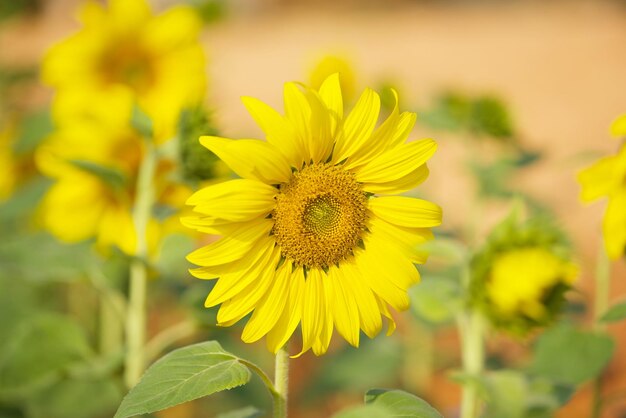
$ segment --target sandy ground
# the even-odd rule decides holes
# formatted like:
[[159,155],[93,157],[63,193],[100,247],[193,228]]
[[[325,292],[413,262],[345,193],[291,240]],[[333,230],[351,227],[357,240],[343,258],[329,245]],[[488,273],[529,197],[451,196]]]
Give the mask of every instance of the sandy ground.
[[[282,83],[286,80],[304,80],[314,60],[326,52],[345,54],[355,63],[361,88],[382,79],[395,81],[400,87],[408,108],[423,107],[436,92],[452,87],[472,93],[495,92],[509,101],[525,145],[544,154],[545,160],[518,179],[518,184],[552,207],[574,238],[582,266],[592,266],[601,238],[599,232],[602,204],[584,206],[579,203],[575,173],[589,162],[580,156],[586,151],[612,152],[618,144],[608,137],[608,127],[613,118],[626,111],[626,7],[615,2],[589,0],[569,2],[489,2],[481,5],[393,2],[384,7],[369,2],[366,8],[301,5],[287,7],[258,3],[255,12],[238,13],[206,30],[204,40],[210,59],[210,100],[225,137],[256,137],[259,132],[239,101],[241,95],[254,96],[280,108]],[[46,12],[34,22],[8,24],[0,33],[0,62],[27,63],[39,58],[48,45],[71,31],[75,24],[70,16],[75,0],[54,0],[49,3]],[[465,222],[469,205],[467,177],[459,167],[462,156],[454,142],[441,137],[440,148],[431,165],[431,175],[424,192],[444,207],[446,228]],[[626,356],[618,355],[607,373],[607,394],[626,389]],[[438,376],[431,397],[445,411],[459,401],[456,387]],[[588,417],[588,390],[582,390],[559,416],[563,418]],[[626,269],[623,262],[618,262],[614,271],[613,300],[626,293]],[[612,326],[609,330],[618,337],[621,354],[626,352],[626,325]],[[591,269],[585,268],[579,286],[591,301]],[[626,403],[609,405],[605,418],[617,418],[626,411]],[[486,212],[480,222],[485,230],[495,221],[498,208]],[[418,129],[415,138],[431,133]]]

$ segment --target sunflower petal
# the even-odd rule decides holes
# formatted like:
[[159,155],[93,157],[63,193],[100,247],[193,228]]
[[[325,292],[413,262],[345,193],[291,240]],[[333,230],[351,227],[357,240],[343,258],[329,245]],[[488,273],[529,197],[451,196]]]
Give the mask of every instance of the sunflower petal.
[[617,156],[606,157],[601,159],[591,166],[581,171],[578,175],[578,180],[582,187],[581,194],[581,199],[586,202],[592,201],[609,194],[615,186],[615,171],[617,167]]
[[194,211],[215,218],[233,222],[239,222],[248,221],[260,216],[264,216],[270,213],[275,204],[274,198],[278,191],[273,187],[255,180],[245,179],[237,179],[208,186],[195,193],[187,200],[186,204],[195,206]]
[[308,275],[305,283],[304,290],[302,317],[302,332],[303,344],[302,351],[294,357],[298,357],[310,349],[321,334],[324,326],[325,316],[324,279],[325,274],[320,269],[314,268],[308,271]]
[[255,342],[267,334],[271,329],[275,327],[283,312],[289,292],[289,280],[291,277],[291,263],[285,263],[275,272],[269,272],[275,276],[272,284],[255,309],[250,319],[245,326],[241,337],[244,342],[249,343]]
[[606,210],[603,225],[603,229],[606,249],[609,257],[614,260],[619,258],[623,255],[626,248],[626,190],[621,190],[612,195]]
[[363,275],[365,275],[353,261],[342,263],[340,267],[330,266],[331,277],[338,274],[343,278],[343,282],[347,285],[344,287],[351,290],[358,303],[360,326],[363,331],[368,337],[373,338],[379,333],[382,328],[382,322],[379,310],[372,290],[364,285]]
[[339,78],[339,74],[335,73],[327,78],[320,87],[319,94],[331,114],[331,125],[333,136],[337,131],[337,127],[340,125],[343,118],[343,101]]
[[285,155],[289,163],[295,167],[299,167],[302,162],[301,157],[305,151],[302,147],[301,141],[296,140],[296,133],[292,124],[273,108],[258,99],[250,97],[242,97],[242,101],[250,114],[265,134],[268,142],[273,145]]
[[400,179],[413,172],[420,166],[426,163],[436,151],[437,146],[436,142],[430,139],[424,139],[403,144],[388,151],[375,158],[357,171],[356,175],[359,182],[364,183],[364,187],[367,191],[369,186],[384,183]]
[[247,255],[260,238],[267,236],[272,227],[272,222],[268,218],[261,221],[257,220],[246,223],[242,223],[240,228],[231,235],[222,238],[216,242],[200,248],[191,253],[187,256],[187,260],[194,264],[201,266],[213,266],[226,264],[240,259]]
[[366,89],[353,109],[344,122],[342,131],[339,133],[333,154],[333,162],[338,163],[348,158],[354,154],[367,143],[373,131],[379,116],[380,106],[380,97],[376,92],[370,89]]
[[278,350],[284,346],[293,333],[300,322],[301,316],[305,282],[304,274],[302,269],[296,269],[291,275],[289,286],[289,294],[286,306],[281,316],[276,325],[267,335],[266,343],[269,350],[275,354]]
[[338,332],[344,338],[353,346],[358,347],[360,334],[359,329],[359,312],[357,302],[350,288],[346,285],[345,280],[342,275],[337,274],[335,270],[330,270],[329,274],[328,287],[331,291],[327,301],[332,312],[332,316]]
[[272,145],[264,141],[247,139],[233,140],[224,138],[209,136],[204,136],[200,138],[200,143],[215,154],[231,168],[235,173],[244,178],[249,179],[258,180],[267,184],[278,184],[287,182],[291,175],[291,168],[285,157]]
[[369,208],[376,216],[390,223],[401,226],[423,228],[434,227],[442,224],[442,211],[439,206],[431,202],[425,200],[400,196],[386,196],[369,200]]
[[205,301],[205,307],[212,307],[224,302],[240,294],[248,285],[257,281],[262,277],[265,270],[270,270],[276,266],[278,259],[275,253],[273,244],[268,240],[261,240],[250,252],[250,256],[234,265],[233,271],[223,273]]
[[413,189],[425,181],[429,175],[429,171],[427,164],[423,164],[408,174],[399,178],[385,182],[367,184],[363,185],[364,189],[368,192],[382,195],[397,194],[403,193]]

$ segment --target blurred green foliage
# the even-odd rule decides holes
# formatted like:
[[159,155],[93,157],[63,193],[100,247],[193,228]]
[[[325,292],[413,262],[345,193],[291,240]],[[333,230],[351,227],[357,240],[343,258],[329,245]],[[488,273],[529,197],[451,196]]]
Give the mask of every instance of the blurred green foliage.
[[434,103],[431,107],[419,113],[421,123],[436,129],[457,132],[462,132],[479,137],[488,137],[504,141],[512,141],[515,137],[515,131],[510,113],[504,102],[497,97],[488,95],[473,97],[459,92],[449,91],[436,96]]
[[201,181],[216,177],[215,166],[217,158],[213,153],[200,144],[199,140],[200,136],[207,135],[217,135],[218,131],[213,126],[210,116],[205,109],[201,107],[189,109],[182,113],[179,124],[180,148],[180,159],[182,163],[182,170],[184,178],[191,181]]

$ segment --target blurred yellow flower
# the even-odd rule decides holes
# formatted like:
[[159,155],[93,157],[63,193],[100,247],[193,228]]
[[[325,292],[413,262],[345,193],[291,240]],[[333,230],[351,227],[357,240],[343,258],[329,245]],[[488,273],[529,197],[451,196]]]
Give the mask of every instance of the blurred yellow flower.
[[[42,201],[42,218],[44,227],[61,240],[68,242],[76,242],[94,237],[99,247],[105,249],[112,245],[116,246],[126,253],[133,254],[136,246],[136,235],[131,214],[135,199],[137,175],[144,151],[144,140],[129,127],[98,124],[92,122],[69,125],[55,132],[38,150],[37,163],[42,172],[55,180]],[[185,197],[189,195],[188,187],[171,182],[168,178],[173,168],[172,163],[161,161],[155,179],[157,190],[157,202],[173,209],[161,222],[151,218],[148,229],[149,248],[154,251],[161,235],[166,232],[162,226],[168,225],[167,232],[172,226],[170,219],[175,211],[183,206]]]
[[0,202],[11,195],[16,181],[16,167],[14,163],[14,159],[12,149],[12,134],[11,129],[7,126],[0,131],[0,166],[2,171],[0,173]]
[[415,122],[415,113],[399,113],[397,105],[386,121],[376,129],[380,106],[379,94],[366,89],[350,114],[345,117],[338,74],[325,79],[319,90],[301,88],[295,83],[285,83],[285,117],[257,99],[245,97],[244,104],[265,133],[268,141],[246,139],[236,140],[205,136],[199,140],[243,178],[212,185],[197,192],[187,201],[199,215],[183,218],[183,223],[204,233],[222,235],[221,239],[190,254],[187,259],[201,267],[190,271],[200,279],[219,279],[206,301],[207,308],[221,304],[217,317],[219,326],[230,326],[253,312],[243,331],[242,339],[249,344],[266,336],[267,348],[276,353],[287,341],[301,322],[303,341],[302,353],[312,348],[317,356],[327,351],[334,328],[352,345],[358,346],[360,330],[372,338],[382,329],[381,314],[389,319],[389,333],[396,327],[388,309],[405,310],[408,306],[407,288],[419,281],[420,276],[413,263],[424,263],[426,258],[416,247],[433,237],[430,228],[441,224],[441,209],[431,202],[397,195],[418,185],[428,177],[426,162],[436,151],[436,143],[429,139],[405,142]]
[[178,6],[154,17],[146,0],[110,0],[108,10],[92,0],[81,8],[80,19],[83,27],[79,32],[51,48],[43,63],[42,74],[43,80],[58,91],[53,106],[56,121],[94,115],[99,119],[105,117],[128,120],[133,105],[136,101],[154,122],[155,137],[160,141],[168,140],[174,135],[180,112],[183,108],[198,104],[204,96],[206,81],[204,53],[198,39],[201,23],[193,10],[188,7]]
[[[612,156],[602,158],[595,163],[578,174],[578,180],[582,187],[581,199],[587,203],[602,197],[608,197],[608,202],[603,221],[603,231],[605,246],[609,258],[616,259],[623,255],[626,248],[626,144],[622,144],[617,154]],[[617,119],[612,128],[612,132],[616,135],[626,135],[626,126],[621,126],[621,119]],[[624,129],[623,133],[620,129]]]
[[488,299],[499,315],[507,317],[524,316],[538,322],[544,322],[550,315],[547,300],[555,289],[560,285],[570,286],[577,277],[577,269],[573,264],[558,257],[546,249],[538,247],[512,249],[497,256],[492,265],[491,272],[486,284]]
[[338,73],[343,96],[343,100],[347,103],[351,103],[355,97],[356,91],[356,77],[354,69],[350,61],[344,57],[336,55],[327,55],[317,62],[312,71],[310,77],[310,86],[314,89],[319,89],[325,80],[333,74]]
[[626,114],[623,114],[618,117],[612,124],[610,129],[611,135],[617,138],[622,138],[626,137]]

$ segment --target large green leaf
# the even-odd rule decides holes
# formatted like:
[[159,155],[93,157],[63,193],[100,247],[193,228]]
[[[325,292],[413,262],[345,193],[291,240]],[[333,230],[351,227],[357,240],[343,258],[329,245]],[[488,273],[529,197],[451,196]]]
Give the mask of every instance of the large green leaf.
[[0,397],[18,397],[57,376],[61,372],[73,364],[84,361],[92,354],[82,329],[73,321],[61,315],[49,313],[36,315],[25,320],[7,337],[9,341],[0,354]]
[[390,417],[421,418],[442,418],[441,414],[425,401],[418,397],[409,393],[399,390],[374,389],[367,392],[365,399],[367,404],[381,406],[387,408],[391,413]]
[[32,418],[95,418],[112,415],[121,400],[122,393],[118,384],[110,379],[82,379],[78,380],[65,380],[41,392],[27,403],[28,416]]
[[606,322],[616,322],[621,320],[626,319],[626,302],[622,302],[613,306],[602,316],[601,321]]
[[614,350],[614,342],[609,336],[602,334],[577,330],[570,325],[561,325],[546,331],[539,340],[536,346],[531,370],[537,375],[548,378],[558,383],[576,385],[596,377],[604,368],[611,358]]
[[114,418],[125,418],[147,413],[151,413],[218,392],[246,384],[250,380],[251,374],[248,368],[241,363],[239,358],[227,352],[215,340],[185,347],[171,352],[158,361],[148,369],[138,384],[125,397]]
[[372,389],[366,393],[365,399],[366,405],[347,409],[333,416],[333,418],[441,418],[443,417],[435,409],[422,399],[404,391],[398,390]]

